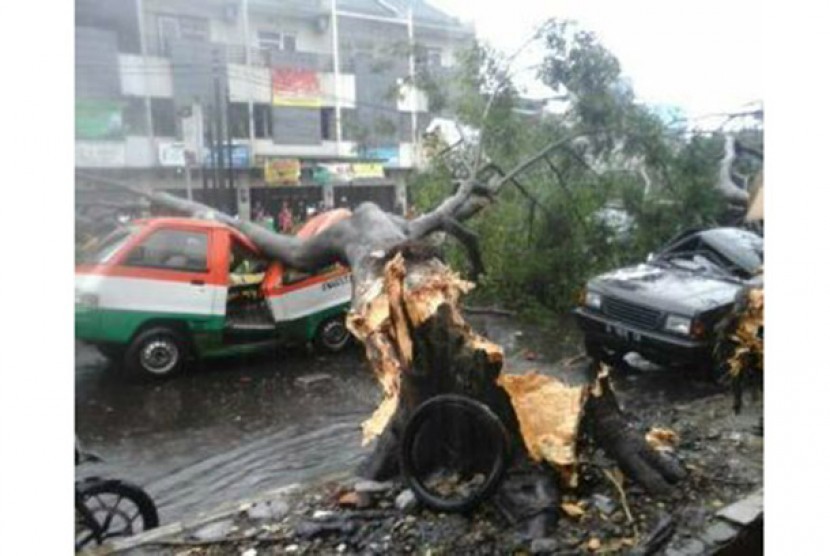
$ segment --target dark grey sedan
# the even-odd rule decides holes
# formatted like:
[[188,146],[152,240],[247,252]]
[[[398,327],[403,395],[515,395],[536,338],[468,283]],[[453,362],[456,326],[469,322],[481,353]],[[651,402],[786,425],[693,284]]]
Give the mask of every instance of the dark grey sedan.
[[736,228],[715,228],[706,230],[692,230],[678,236],[659,252],[650,256],[647,262],[606,273],[591,279],[585,288],[580,305],[573,311],[585,336],[586,349],[590,355],[616,363],[629,352],[636,352],[653,362],[665,365],[690,365],[711,368],[713,347],[716,337],[716,326],[731,310],[738,292],[745,287],[762,285],[763,239],[753,232]]

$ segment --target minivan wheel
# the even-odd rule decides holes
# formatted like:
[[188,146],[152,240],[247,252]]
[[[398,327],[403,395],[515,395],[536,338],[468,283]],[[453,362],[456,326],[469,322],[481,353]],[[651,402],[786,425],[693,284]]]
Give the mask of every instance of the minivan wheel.
[[318,327],[314,342],[316,348],[326,352],[333,353],[340,351],[347,347],[351,339],[351,335],[346,326],[344,316],[336,316],[328,319],[322,322]]
[[125,355],[125,363],[128,370],[134,374],[142,376],[163,377],[174,375],[183,368],[187,353],[187,344],[181,334],[169,327],[154,327],[146,330],[137,335],[131,343]]

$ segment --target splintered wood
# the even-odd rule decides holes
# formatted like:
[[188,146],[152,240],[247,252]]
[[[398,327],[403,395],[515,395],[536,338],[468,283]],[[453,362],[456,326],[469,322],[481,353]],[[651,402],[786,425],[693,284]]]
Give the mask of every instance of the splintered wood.
[[519,422],[521,435],[531,458],[537,461],[544,461],[554,466],[560,471],[563,481],[569,486],[576,486],[577,440],[579,426],[583,413],[584,406],[590,392],[590,385],[571,386],[553,377],[532,373],[521,375],[502,375],[499,379],[499,383],[507,392]]
[[427,260],[407,267],[402,254],[398,254],[384,265],[383,275],[357,291],[357,305],[346,320],[349,330],[365,344],[367,358],[383,390],[384,398],[371,417],[362,424],[364,446],[383,431],[394,414],[399,402],[401,374],[410,370],[413,356],[412,330],[424,324],[442,305],[450,308],[450,324],[462,328],[467,340],[474,349],[484,351],[491,362],[502,362],[503,356],[501,348],[473,332],[465,322],[458,308],[459,297],[474,287],[472,283],[463,280],[454,272],[437,260]]
[[751,367],[753,363],[759,371],[763,369],[763,339],[760,333],[764,322],[764,289],[754,288],[748,291],[745,310],[739,316],[736,327],[730,338],[736,345],[734,352],[728,361],[730,374],[734,377]]
[[[364,445],[383,432],[399,406],[402,375],[411,370],[414,355],[413,334],[443,307],[450,313],[445,325],[461,332],[464,344],[474,352],[483,352],[487,361],[501,367],[504,357],[502,348],[474,332],[464,319],[459,309],[459,297],[473,288],[473,284],[462,279],[441,262],[434,259],[407,264],[402,255],[398,254],[384,265],[382,276],[358,289],[356,294],[357,302],[347,321],[349,329],[366,346],[366,355],[383,390],[383,400],[370,418],[362,424]],[[576,486],[577,436],[586,401],[591,394],[600,395],[602,386],[598,382],[573,386],[552,377],[533,372],[525,375],[501,374],[496,383],[507,393],[518,420],[521,436],[531,458],[537,461],[544,461],[556,468],[567,485]],[[447,372],[444,368],[434,372]]]

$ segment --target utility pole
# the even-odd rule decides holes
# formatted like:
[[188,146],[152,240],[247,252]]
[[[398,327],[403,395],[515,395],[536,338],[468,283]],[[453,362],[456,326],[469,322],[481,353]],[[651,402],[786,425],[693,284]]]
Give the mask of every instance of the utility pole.
[[409,46],[409,66],[411,110],[411,129],[412,152],[413,164],[415,157],[415,152],[417,140],[417,128],[418,122],[417,109],[415,56],[414,22],[412,5],[408,9],[408,21],[407,26]]
[[217,47],[212,50],[213,56],[213,73],[214,95],[214,115],[216,127],[216,144],[218,148],[217,159],[218,157],[218,171],[219,183],[217,189],[225,189],[225,183],[224,146],[224,133],[222,121],[223,112],[222,93],[220,83],[220,79],[219,52]]
[[[145,25],[144,10],[143,0],[136,0],[135,4],[136,12],[136,18],[138,29],[139,44],[143,68],[147,69],[147,47],[144,29]],[[152,148],[154,141],[154,134],[152,112],[151,97],[144,94],[143,99],[145,124],[150,145]]]
[[212,189],[217,189],[219,180],[217,158],[218,155],[214,139],[215,123],[214,108],[213,104],[207,104],[208,127],[207,125],[208,140],[210,151],[210,158],[212,181]]
[[334,80],[335,108],[335,133],[337,152],[339,157],[341,154],[342,130],[340,80],[340,59],[339,38],[337,8],[337,0],[331,0],[331,15],[332,43]]
[[[248,0],[242,0],[243,30],[245,45],[245,64],[248,72],[252,62],[252,40],[250,34],[250,25]],[[247,107],[249,146],[251,154],[253,154],[255,135],[255,126],[253,94],[249,86],[247,97]]]
[[185,175],[186,189],[187,199],[193,201],[192,188],[191,163],[189,154],[186,150],[184,154],[185,160]]
[[234,175],[232,125],[232,116],[229,84],[226,80],[225,89],[225,106],[227,129],[228,159],[228,186],[232,191],[234,188]]

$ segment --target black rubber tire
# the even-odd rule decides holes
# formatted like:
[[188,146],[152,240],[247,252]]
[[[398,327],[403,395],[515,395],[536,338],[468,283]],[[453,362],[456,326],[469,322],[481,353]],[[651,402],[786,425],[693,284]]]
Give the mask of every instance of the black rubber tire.
[[[400,467],[404,479],[415,495],[426,507],[436,512],[461,513],[469,511],[493,494],[501,482],[509,460],[509,438],[505,426],[494,412],[484,404],[468,397],[450,394],[435,396],[421,404],[412,415],[404,429],[400,452]],[[436,412],[450,408],[465,411],[477,419],[482,429],[486,431],[495,452],[495,461],[481,486],[467,497],[454,500],[443,498],[432,493],[416,474],[414,446],[420,429]]]
[[[136,335],[127,349],[124,358],[124,364],[127,371],[134,376],[144,378],[164,378],[172,376],[182,371],[185,366],[189,353],[189,347],[188,343],[182,334],[173,328],[165,326],[154,326],[143,331]],[[149,348],[152,342],[158,343],[160,349],[170,352],[175,352],[175,356],[171,354],[172,362],[161,362],[154,369],[149,361],[147,356],[141,352]]]
[[[345,324],[345,315],[331,317],[320,323],[316,330],[313,342],[315,350],[326,353],[337,353],[347,348],[352,341],[352,337]],[[332,335],[333,330],[337,331]]]
[[[115,495],[130,501],[136,508],[141,518],[141,529],[130,531],[133,534],[152,529],[159,526],[159,519],[156,506],[152,499],[141,487],[125,481],[113,480],[88,479],[75,486],[78,497],[83,501],[93,496],[107,494]],[[121,536],[122,535],[113,535],[109,538],[104,530],[104,539]],[[83,547],[76,544],[76,551]],[[94,537],[89,542],[96,543]],[[86,510],[91,513],[88,505]]]

